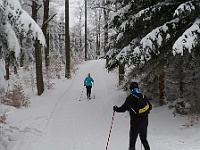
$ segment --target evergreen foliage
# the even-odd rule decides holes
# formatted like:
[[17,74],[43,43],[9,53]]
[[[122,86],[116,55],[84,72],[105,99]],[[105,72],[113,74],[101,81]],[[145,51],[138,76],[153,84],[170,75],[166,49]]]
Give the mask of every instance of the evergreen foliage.
[[[139,78],[143,88],[150,98],[155,99],[162,99],[166,101],[174,101],[179,98],[181,98],[183,102],[190,103],[192,108],[196,111],[199,111],[199,97],[200,95],[198,91],[199,79],[199,51],[198,49],[199,45],[200,23],[200,4],[198,0],[167,0],[169,1],[164,0],[156,1],[152,0],[144,1],[141,0],[137,1],[115,0],[113,4],[117,7],[116,15],[111,19],[110,26],[114,33],[110,38],[113,44],[106,56],[109,60],[107,67],[108,69],[112,69],[121,64],[125,64],[130,67],[133,68],[129,74],[129,81],[133,79]],[[160,76],[163,76],[163,85],[160,85]],[[160,87],[164,87],[164,90]]]

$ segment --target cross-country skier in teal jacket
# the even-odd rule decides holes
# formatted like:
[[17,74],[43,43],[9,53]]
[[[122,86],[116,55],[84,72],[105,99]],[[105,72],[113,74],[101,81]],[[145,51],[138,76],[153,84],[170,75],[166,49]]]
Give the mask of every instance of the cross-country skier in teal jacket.
[[90,95],[91,95],[92,82],[94,82],[94,81],[92,77],[90,77],[90,73],[87,74],[89,75],[85,78],[84,82],[84,86],[86,86],[86,90],[87,88],[86,93],[88,99],[91,99]]

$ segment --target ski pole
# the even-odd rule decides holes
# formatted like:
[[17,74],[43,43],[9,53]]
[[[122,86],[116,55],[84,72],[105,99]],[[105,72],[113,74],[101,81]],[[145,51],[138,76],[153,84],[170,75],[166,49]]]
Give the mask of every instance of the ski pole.
[[110,139],[112,128],[112,127],[114,120],[115,111],[113,111],[112,119],[111,123],[110,130],[107,143],[106,146],[106,150],[108,149],[108,146]]
[[84,86],[82,91],[81,94],[79,101],[81,101],[81,98],[84,90]]
[[95,93],[94,82],[93,83],[93,87],[94,91],[93,89],[94,95],[94,100],[95,98]]

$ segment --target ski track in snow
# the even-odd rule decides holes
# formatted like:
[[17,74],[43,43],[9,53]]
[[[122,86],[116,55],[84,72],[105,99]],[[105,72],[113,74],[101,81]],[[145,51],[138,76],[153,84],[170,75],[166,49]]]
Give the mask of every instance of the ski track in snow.
[[[95,60],[86,62],[80,65],[78,71],[70,80],[62,79],[56,82],[55,89],[49,91],[45,91],[42,96],[38,97],[33,94],[31,96],[31,107],[27,109],[17,110],[13,108],[5,108],[8,113],[7,124],[3,125],[0,134],[0,150],[95,150],[105,150],[111,123],[113,105],[117,105],[120,106],[124,101],[128,93],[118,89],[117,82],[117,76],[114,72],[108,73],[105,68],[105,60]],[[159,108],[154,108],[151,112],[149,119],[148,139],[152,150],[196,150],[200,149],[200,132],[198,126],[194,126],[193,129],[182,126],[187,122],[187,117],[179,117],[177,122],[177,117],[173,117],[172,111],[168,110],[165,106]],[[115,113],[115,117],[109,144],[108,150],[128,150],[129,134],[129,118],[127,113]],[[83,94],[80,101],[79,101],[83,87],[83,81],[89,72],[94,80],[94,86],[92,89],[92,100],[87,100],[86,95],[86,89],[84,88]],[[141,150],[141,143],[138,137],[137,146],[136,144],[137,150]]]

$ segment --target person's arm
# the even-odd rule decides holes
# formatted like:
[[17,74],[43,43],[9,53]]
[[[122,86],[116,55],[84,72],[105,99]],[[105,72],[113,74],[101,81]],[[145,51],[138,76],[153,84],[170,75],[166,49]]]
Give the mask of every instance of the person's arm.
[[125,101],[123,105],[119,107],[115,106],[114,105],[115,108],[113,109],[117,112],[124,112],[130,109],[131,101],[130,96],[128,96]]
[[152,105],[147,97],[145,95],[145,99],[146,98],[149,105],[149,110],[152,110]]
[[84,86],[86,86],[86,77],[84,81]]

